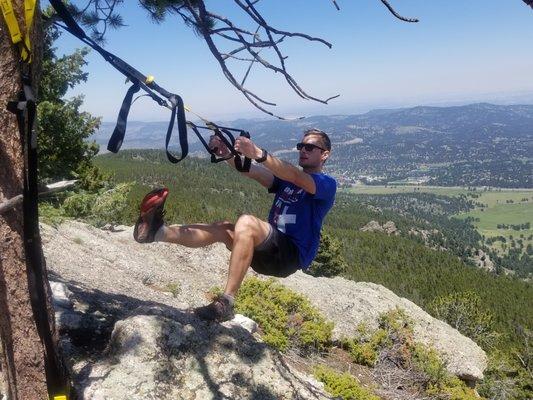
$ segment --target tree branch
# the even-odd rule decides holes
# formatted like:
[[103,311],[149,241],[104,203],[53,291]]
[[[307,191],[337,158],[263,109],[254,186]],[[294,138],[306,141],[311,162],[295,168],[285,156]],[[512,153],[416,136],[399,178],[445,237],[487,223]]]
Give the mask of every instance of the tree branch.
[[[39,192],[39,195],[48,195],[52,193],[59,192],[67,189],[75,185],[78,180],[70,180],[68,181],[62,181],[47,185]],[[21,203],[24,195],[20,194],[0,204],[0,215],[7,212],[11,210]]]
[[399,19],[406,22],[414,23],[419,22],[419,20],[415,18],[407,18],[402,16],[397,13],[389,3],[387,0],[381,0],[381,1],[394,16]]
[[[305,33],[284,31],[271,26],[256,7],[261,0],[233,0],[234,4],[244,12],[250,22],[258,25],[255,34],[245,27],[236,25],[229,19],[206,8],[205,0],[139,0],[141,7],[145,9],[155,21],[162,22],[169,13],[180,17],[186,25],[192,27],[205,41],[209,49],[219,64],[224,76],[238,90],[256,107],[267,114],[284,119],[265,109],[264,105],[275,106],[274,102],[264,100],[245,86],[255,64],[257,64],[270,71],[281,74],[291,89],[301,98],[326,104],[340,95],[333,96],[323,99],[308,94],[297,82],[289,72],[286,63],[286,57],[279,45],[288,38],[300,38],[312,42],[319,42],[331,48],[332,44],[321,38],[312,36]],[[101,39],[108,26],[123,24],[114,11],[123,0],[87,0],[88,6],[77,14],[86,14],[85,24],[94,23],[94,31]],[[387,0],[380,0],[395,17],[405,22],[417,22],[417,19],[404,17],[398,14]],[[235,78],[233,65],[236,63],[249,63],[241,80]],[[236,43],[236,48],[230,51],[221,49],[221,44]],[[338,11],[340,8],[336,0],[331,0]],[[273,51],[258,55],[265,49]],[[97,26],[103,24],[103,29],[98,30]],[[267,61],[267,56],[272,57],[272,61]],[[527,3],[533,0],[523,0]],[[235,55],[242,52],[247,54]],[[88,8],[91,4],[93,9]]]

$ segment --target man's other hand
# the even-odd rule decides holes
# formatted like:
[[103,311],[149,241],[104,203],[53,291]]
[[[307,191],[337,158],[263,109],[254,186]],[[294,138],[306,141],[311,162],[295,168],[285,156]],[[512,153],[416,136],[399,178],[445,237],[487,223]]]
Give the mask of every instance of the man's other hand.
[[251,159],[256,159],[262,157],[262,150],[258,147],[248,138],[241,136],[236,138],[234,147],[236,151],[240,152],[243,155]]
[[231,152],[221,139],[217,136],[213,134],[210,138],[208,145],[212,152],[213,150],[217,156],[224,158],[230,155]]

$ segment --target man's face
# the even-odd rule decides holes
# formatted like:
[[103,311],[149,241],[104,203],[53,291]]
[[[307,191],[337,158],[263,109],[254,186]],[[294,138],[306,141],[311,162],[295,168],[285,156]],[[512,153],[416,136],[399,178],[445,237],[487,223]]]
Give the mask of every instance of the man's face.
[[320,136],[311,134],[311,135],[306,136],[302,139],[301,143],[308,146],[303,146],[299,151],[299,165],[303,168],[314,168],[321,167],[329,155],[329,151],[323,150],[325,147]]

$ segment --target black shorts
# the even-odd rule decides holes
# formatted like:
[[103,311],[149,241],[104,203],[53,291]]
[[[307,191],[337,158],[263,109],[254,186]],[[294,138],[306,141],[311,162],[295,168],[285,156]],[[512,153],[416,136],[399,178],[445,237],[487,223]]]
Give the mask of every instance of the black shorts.
[[287,235],[275,228],[271,226],[270,232],[267,238],[259,245],[255,248],[251,265],[252,269],[260,274],[278,277],[286,277],[300,269],[299,262],[299,252],[297,247]]

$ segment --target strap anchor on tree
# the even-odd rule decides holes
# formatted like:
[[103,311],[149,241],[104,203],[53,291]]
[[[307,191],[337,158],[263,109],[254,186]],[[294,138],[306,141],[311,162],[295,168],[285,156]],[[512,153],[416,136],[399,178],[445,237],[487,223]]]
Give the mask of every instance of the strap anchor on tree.
[[[48,319],[47,296],[45,288],[46,272],[41,246],[38,221],[37,136],[35,127],[36,113],[36,101],[32,85],[32,74],[31,29],[33,25],[36,5],[36,0],[24,0],[24,16],[25,28],[24,32],[19,26],[11,0],[1,0],[0,5],[13,45],[17,47],[20,53],[21,90],[17,100],[7,102],[7,110],[16,115],[23,152],[24,165],[23,174],[23,192],[22,196],[23,212],[23,235],[25,256],[28,269],[28,283],[31,305],[37,330],[45,350],[45,368],[48,391],[51,398],[62,397],[66,399],[64,393],[69,392],[69,384],[66,372],[62,369],[57,350],[53,337],[52,327]],[[11,211],[11,207],[5,211]]]

